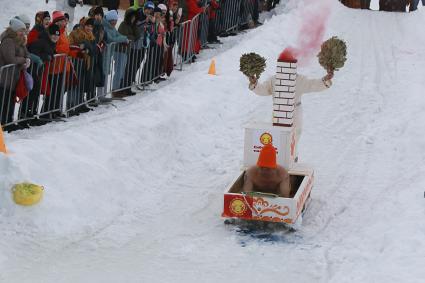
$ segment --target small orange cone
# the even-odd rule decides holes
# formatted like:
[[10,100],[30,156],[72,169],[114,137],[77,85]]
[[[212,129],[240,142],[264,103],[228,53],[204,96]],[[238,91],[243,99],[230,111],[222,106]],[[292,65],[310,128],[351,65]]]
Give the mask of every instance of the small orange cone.
[[7,153],[6,146],[4,141],[4,137],[3,132],[1,125],[0,126],[0,152],[5,154]]
[[208,74],[211,75],[216,75],[215,61],[216,60],[212,59],[209,69]]

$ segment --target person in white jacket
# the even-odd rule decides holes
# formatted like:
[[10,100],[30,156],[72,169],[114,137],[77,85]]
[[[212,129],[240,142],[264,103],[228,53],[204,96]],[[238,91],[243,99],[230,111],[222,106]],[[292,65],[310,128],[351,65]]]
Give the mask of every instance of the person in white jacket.
[[[301,101],[301,96],[306,93],[317,92],[323,91],[331,87],[332,83],[333,74],[334,73],[330,72],[321,79],[310,79],[302,75],[297,75],[296,81],[294,121],[294,125],[296,129],[296,140],[298,144],[302,132],[303,122],[302,117],[303,113]],[[249,88],[251,90],[256,94],[261,96],[265,96],[272,95],[275,91],[275,76],[272,76],[263,83],[258,83],[257,79],[254,77],[249,78],[250,81]]]
[[[56,9],[57,11],[61,11],[68,14],[69,16],[69,22],[68,26],[69,30],[72,30],[73,26],[74,16],[75,7],[76,7],[78,3],[81,6],[83,6],[83,0],[56,0]],[[50,0],[46,0],[46,3],[50,2],[48,1]]]

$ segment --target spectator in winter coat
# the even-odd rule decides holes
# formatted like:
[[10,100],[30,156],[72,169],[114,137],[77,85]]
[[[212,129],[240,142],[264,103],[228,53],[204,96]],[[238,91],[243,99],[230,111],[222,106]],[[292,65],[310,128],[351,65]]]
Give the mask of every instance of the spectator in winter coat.
[[[126,36],[122,35],[117,31],[116,26],[118,19],[118,12],[115,10],[111,10],[106,13],[104,18],[103,25],[105,30],[106,36],[106,41],[108,45],[108,52],[111,52],[107,56],[108,59],[112,57],[115,61],[114,68],[114,72],[112,84],[113,96],[118,97],[123,96],[124,92],[120,91],[121,82],[124,75],[125,67],[127,60],[127,55],[120,50],[121,46],[120,44],[128,44],[129,42]],[[111,61],[108,61],[106,65],[107,75],[109,71],[109,66]]]
[[56,43],[58,42],[60,35],[60,28],[56,24],[52,24],[48,29],[48,33],[42,33],[38,39],[34,42],[28,45],[28,51],[40,57],[43,62],[48,62],[53,60],[53,57],[56,52]]
[[[54,24],[48,27],[48,32],[41,33],[39,38],[34,42],[28,45],[28,49],[31,54],[34,54],[47,64],[52,61],[54,56],[56,47],[56,43],[59,39],[60,34],[59,27]],[[42,84],[44,84],[45,88],[48,83],[48,76],[43,76],[43,68],[31,68],[31,74],[33,78],[34,84],[33,88],[30,92],[28,96],[21,104],[20,115],[24,118],[31,118],[38,113],[38,105]],[[29,121],[29,125],[34,126],[45,124],[38,119]]]
[[[297,75],[296,80],[295,103],[294,124],[296,127],[296,141],[298,142],[300,138],[302,131],[302,127],[303,123],[302,118],[303,113],[302,112],[301,96],[306,93],[317,92],[323,91],[331,87],[332,83],[333,73],[329,73],[321,79],[309,79],[306,77],[301,75]],[[275,76],[273,76],[261,84],[258,84],[255,77],[250,78],[250,82],[249,89],[253,91],[256,94],[262,96],[272,95],[275,91]]]
[[164,66],[164,71],[167,76],[171,76],[170,75],[174,67],[173,53],[172,51],[174,46],[175,40],[175,33],[173,32],[174,28],[174,21],[173,12],[167,8],[166,4],[159,4],[158,6],[162,11],[161,17],[161,21],[163,25],[165,30],[164,47],[164,54],[163,58]]
[[245,171],[244,177],[243,192],[258,192],[275,194],[289,199],[291,192],[290,176],[284,168],[276,163],[276,150],[272,144],[267,144],[261,149],[258,160],[256,165],[249,168]]
[[105,58],[106,46],[106,35],[103,24],[104,13],[103,8],[99,6],[94,6],[89,12],[89,17],[94,18],[93,34],[96,39],[96,58],[97,64],[95,64],[94,75],[94,79],[97,90],[98,102],[105,102],[109,100],[105,97],[106,95],[104,85],[105,87],[105,77],[104,62]]
[[[68,92],[67,99],[67,110],[79,106],[75,110],[80,113],[90,111],[90,109],[84,103],[84,93],[86,93],[86,102],[93,103],[95,96],[94,69],[94,65],[99,64],[103,64],[103,62],[95,62],[96,54],[96,39],[93,33],[93,29],[95,20],[91,18],[82,18],[79,23],[79,27],[72,31],[69,36],[69,41],[71,48],[71,56],[73,57],[72,61],[76,72],[77,82]],[[70,112],[71,115],[76,113]]]
[[137,15],[137,11],[133,9],[128,9],[125,14],[124,21],[120,25],[118,31],[122,34],[126,36],[130,42],[129,48],[127,48],[128,52],[130,56],[129,64],[127,64],[123,81],[121,83],[121,88],[127,88],[125,92],[128,95],[135,95],[136,93],[131,91],[131,87],[132,83],[136,81],[136,75],[140,65],[143,59],[143,51],[141,42],[142,38],[142,32],[141,28],[137,24],[136,20]]
[[[186,26],[183,30],[183,34],[184,36],[182,44],[182,56],[184,61],[191,59],[193,63],[197,57],[193,54],[198,54],[201,48],[200,40],[199,40],[197,32],[193,34],[192,38],[189,30],[191,26]],[[197,0],[186,0],[188,15],[187,20],[192,20],[196,15],[206,12],[207,6],[200,7]],[[195,31],[198,30],[198,26],[195,26]],[[195,44],[191,44],[194,40]],[[192,49],[193,46],[193,51]]]
[[[73,25],[75,8],[78,5],[82,6],[83,4],[83,0],[56,0],[56,9],[57,11],[61,11],[63,13],[67,13],[69,16],[69,23],[70,23],[68,28],[71,30],[73,29]],[[46,0],[46,2],[47,4],[49,0]]]
[[216,43],[220,43],[221,45],[221,41],[218,40],[215,27],[216,25],[216,12],[220,7],[216,0],[211,0],[209,10],[209,15],[208,34],[208,43],[214,44]]
[[[26,31],[27,35],[29,35],[31,23],[31,21],[29,17],[23,14],[20,15],[15,17],[17,19],[22,21],[26,26]],[[42,63],[41,59],[37,56],[31,53],[30,54],[30,58],[32,63],[35,64],[35,67],[38,68],[42,65]],[[27,39],[27,45],[28,43],[28,37]]]
[[38,39],[41,33],[47,33],[47,29],[50,24],[51,17],[48,11],[42,11],[37,13],[35,17],[35,24],[32,30],[29,32],[28,37],[27,44],[30,44]]
[[70,77],[65,77],[70,75],[70,64],[67,64],[67,57],[70,53],[70,47],[68,38],[66,32],[66,19],[63,12],[59,11],[54,11],[52,15],[52,23],[58,26],[60,30],[60,35],[56,45],[55,53],[62,56],[54,56],[53,60],[47,63],[45,70],[44,77],[48,77],[48,84],[42,86],[42,92],[45,93],[45,97],[42,110],[45,114],[42,118],[49,119],[60,118],[61,102],[65,90],[64,83],[68,83]]
[[[67,26],[66,25],[66,21],[65,17],[63,13],[59,11],[54,11],[53,14],[53,19],[52,23],[57,25],[60,29],[60,37],[56,45],[56,53],[59,54],[64,54],[69,55],[70,53],[70,46],[67,34],[66,33]],[[64,60],[60,60],[60,62],[58,62],[54,68],[53,72],[56,74],[60,72],[64,72],[65,70],[65,64]],[[69,66],[68,65],[67,70],[69,70]]]
[[[169,13],[173,18],[172,20],[174,24],[174,26],[178,26],[182,22],[182,9],[179,9],[179,5],[178,0],[169,0],[168,5],[169,9]],[[180,10],[181,12],[179,12]]]
[[[0,36],[1,43],[0,44],[0,67],[10,64],[15,64],[16,66],[8,68],[2,71],[0,78],[0,125],[4,125],[13,121],[13,117],[15,106],[15,99],[16,93],[15,91],[21,71],[24,70],[30,66],[30,61],[28,52],[25,45],[26,43],[26,27],[24,23],[17,19],[14,18],[10,20],[9,26]],[[14,126],[10,126],[4,130],[13,130]]]

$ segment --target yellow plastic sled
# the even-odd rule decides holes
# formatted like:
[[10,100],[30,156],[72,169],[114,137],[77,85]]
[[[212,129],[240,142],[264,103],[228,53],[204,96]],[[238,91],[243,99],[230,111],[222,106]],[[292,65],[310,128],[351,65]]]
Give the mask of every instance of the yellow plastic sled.
[[21,184],[16,184],[12,187],[13,197],[14,200],[17,204],[26,206],[33,205],[39,202],[43,194],[44,187],[42,186],[29,183],[19,183]]

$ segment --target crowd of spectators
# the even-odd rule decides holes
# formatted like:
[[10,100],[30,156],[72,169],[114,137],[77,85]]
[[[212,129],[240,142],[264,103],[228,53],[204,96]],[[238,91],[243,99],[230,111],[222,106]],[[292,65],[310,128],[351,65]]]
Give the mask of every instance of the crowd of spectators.
[[[176,65],[176,56],[186,62],[194,62],[201,49],[209,44],[222,44],[217,36],[229,36],[229,29],[216,29],[228,22],[227,15],[247,16],[248,21],[240,20],[240,28],[251,28],[261,24],[259,20],[260,5],[270,10],[279,1],[247,0],[239,0],[236,10],[226,14],[222,12],[223,7],[235,7],[234,2],[225,3],[232,0],[160,0],[154,1],[138,0],[132,1],[122,20],[117,10],[120,1],[110,1],[107,9],[101,6],[93,6],[85,17],[79,19],[77,23],[71,21],[74,16],[74,9],[83,4],[82,0],[68,1],[57,0],[57,7],[68,6],[60,10],[50,11],[40,11],[35,14],[33,27],[30,17],[24,14],[13,17],[0,38],[0,124],[8,131],[42,125],[48,122],[58,120],[90,111],[102,103],[108,103],[115,99],[123,99],[127,96],[135,95],[135,86],[159,83],[170,76]],[[203,15],[202,22],[198,18],[195,26],[184,25],[199,16]],[[201,33],[202,25],[207,26],[206,38],[203,43]]]

